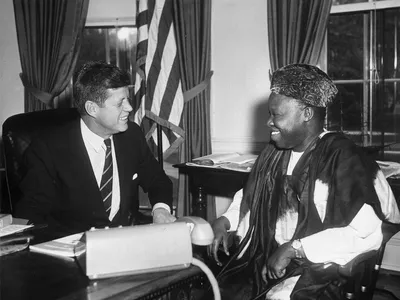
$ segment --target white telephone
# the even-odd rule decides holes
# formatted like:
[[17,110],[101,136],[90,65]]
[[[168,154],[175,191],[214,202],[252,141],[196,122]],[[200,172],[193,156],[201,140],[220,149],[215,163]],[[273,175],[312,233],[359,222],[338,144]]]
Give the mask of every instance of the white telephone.
[[214,276],[205,264],[193,257],[192,244],[205,246],[212,243],[214,236],[213,231],[209,223],[202,218],[189,216],[180,218],[175,222],[167,224],[153,224],[103,229],[93,229],[85,232],[83,241],[86,245],[86,252],[79,260],[88,277],[94,279],[116,276],[187,268],[192,264],[202,269],[206,274],[212,284],[215,299],[220,299],[218,285]]
[[192,250],[192,244],[199,245],[207,245],[212,243],[214,236],[212,229],[209,223],[200,217],[183,217],[172,223],[164,224],[150,224],[115,228],[97,229],[93,229],[86,231],[83,238],[86,245],[85,270],[88,277],[92,279],[123,275],[167,270],[185,268],[189,266],[192,262],[193,255]]
[[186,224],[190,229],[191,235],[191,240],[192,244],[202,246],[210,245],[212,242],[214,238],[214,234],[212,229],[209,223],[203,219],[199,217],[191,216],[185,216],[187,217],[182,217],[177,219],[176,222],[185,222]]

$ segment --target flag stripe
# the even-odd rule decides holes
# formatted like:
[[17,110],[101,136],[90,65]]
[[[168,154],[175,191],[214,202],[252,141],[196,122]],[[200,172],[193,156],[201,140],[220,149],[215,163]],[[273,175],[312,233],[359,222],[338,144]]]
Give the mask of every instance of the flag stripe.
[[[151,109],[154,113],[160,114],[161,107],[162,101],[168,101],[173,102],[176,90],[172,88],[177,88],[175,87],[168,86],[168,81],[171,77],[171,71],[176,54],[174,47],[172,47],[173,44],[170,39],[171,35],[169,33],[169,37],[166,41],[166,45],[165,50],[163,54],[163,65],[160,70],[158,79],[155,86],[153,95],[154,99],[161,99],[161,101],[153,101]],[[169,111],[166,118],[168,120]],[[171,95],[171,89],[174,92]],[[148,75],[151,76],[151,73]],[[149,95],[150,98],[150,92]]]
[[161,103],[160,112],[159,116],[165,119],[169,119],[170,115],[174,108],[175,100],[175,99],[177,95],[177,90],[179,86],[180,80],[173,75],[176,71],[177,67],[179,72],[179,62],[177,57],[175,55],[174,63],[173,61],[172,67],[169,71],[170,76],[167,78],[164,92],[163,97]]
[[157,5],[154,10],[154,14],[149,29],[149,39],[151,42],[148,47],[148,54],[147,61],[152,63],[149,65],[148,78],[152,79],[147,81],[147,86],[149,101],[145,108],[151,110],[157,114],[159,113],[159,107],[153,107],[153,102],[161,102],[153,99],[159,99],[162,90],[156,91],[156,86],[161,83],[170,75],[168,70],[172,64],[170,51],[176,52],[176,45],[166,42],[169,40],[172,22],[172,0],[168,1],[156,1]]
[[142,3],[142,7],[140,9],[139,7],[139,12],[136,18],[136,23],[138,28],[144,25],[146,25],[147,27],[148,22],[147,15],[148,17],[146,6],[143,7],[144,3]]

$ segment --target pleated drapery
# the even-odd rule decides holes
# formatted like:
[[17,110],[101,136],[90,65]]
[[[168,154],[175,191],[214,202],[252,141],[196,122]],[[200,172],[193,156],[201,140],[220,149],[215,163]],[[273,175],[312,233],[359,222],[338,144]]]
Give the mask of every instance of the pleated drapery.
[[304,63],[317,65],[323,43],[331,7],[332,5],[332,0],[267,0],[269,47],[272,72],[273,71],[288,64],[297,63]]
[[[178,53],[181,70],[181,78],[185,101],[185,106],[183,115],[185,135],[185,139],[179,150],[180,163],[190,161],[194,158],[206,155],[211,153],[210,105],[210,79],[212,75],[211,66],[211,0],[173,0],[174,4],[174,20]],[[189,215],[191,202],[188,186],[188,179],[186,175],[179,174],[179,184],[177,216]],[[215,202],[209,197],[208,201],[207,219],[211,220],[215,218]]]
[[13,0],[14,5],[15,19],[22,72],[20,76],[25,88],[25,113],[54,107],[53,99],[63,91],[69,83],[74,71],[79,52],[88,9],[89,0]]

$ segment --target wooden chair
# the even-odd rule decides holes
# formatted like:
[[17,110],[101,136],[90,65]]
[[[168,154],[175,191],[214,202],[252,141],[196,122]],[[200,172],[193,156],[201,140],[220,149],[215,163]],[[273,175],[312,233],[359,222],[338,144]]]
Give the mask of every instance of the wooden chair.
[[344,292],[343,299],[350,299],[371,300],[375,292],[387,295],[393,299],[399,299],[392,292],[383,289],[377,288],[376,284],[378,279],[381,266],[386,245],[393,235],[400,231],[400,225],[385,222],[382,224],[383,240],[381,246],[378,250],[365,253],[358,256],[347,264],[338,268],[340,275],[347,279],[347,282],[344,288]]

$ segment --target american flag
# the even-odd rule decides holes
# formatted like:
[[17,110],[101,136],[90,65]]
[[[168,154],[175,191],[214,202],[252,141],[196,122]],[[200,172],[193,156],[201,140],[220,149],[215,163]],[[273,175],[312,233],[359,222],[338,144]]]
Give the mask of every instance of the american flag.
[[147,132],[146,137],[150,142],[158,145],[156,124],[162,125],[162,142],[164,157],[167,157],[183,142],[184,132],[182,128],[182,115],[184,104],[184,100],[181,85],[179,63],[173,24],[173,19],[172,0],[139,0],[139,4],[137,20],[138,36],[136,69],[135,92],[134,98],[139,107],[134,115],[134,121],[145,128]]

